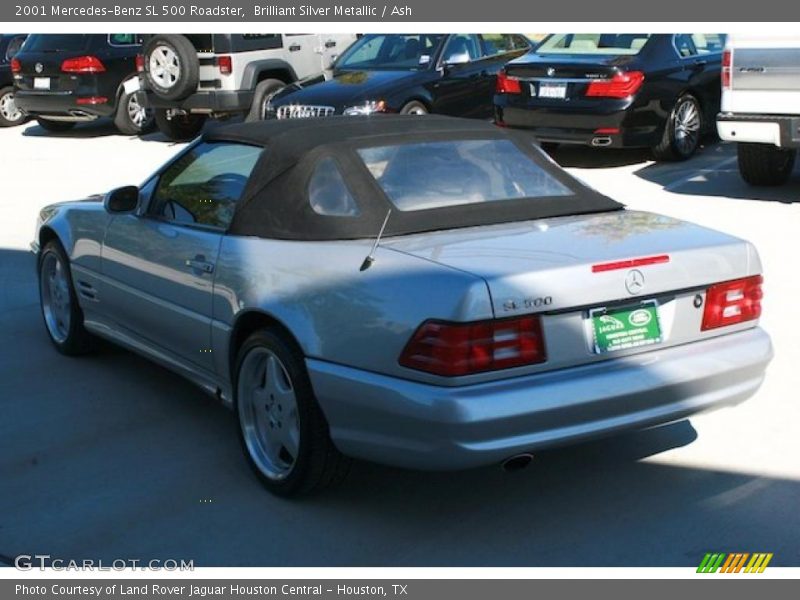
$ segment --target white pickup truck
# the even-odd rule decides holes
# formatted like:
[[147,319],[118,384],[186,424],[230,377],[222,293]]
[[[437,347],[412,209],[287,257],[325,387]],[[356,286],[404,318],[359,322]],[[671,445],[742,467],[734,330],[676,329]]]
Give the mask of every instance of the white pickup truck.
[[723,57],[721,113],[717,117],[718,133],[723,140],[737,142],[738,165],[742,178],[751,185],[782,185],[791,175],[800,141],[800,36],[759,34],[729,36]]

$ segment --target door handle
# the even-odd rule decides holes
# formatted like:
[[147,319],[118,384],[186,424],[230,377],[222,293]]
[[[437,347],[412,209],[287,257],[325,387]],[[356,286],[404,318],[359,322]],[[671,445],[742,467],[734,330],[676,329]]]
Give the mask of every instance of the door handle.
[[329,40],[325,42],[325,47],[327,48],[331,48],[336,47],[337,43],[337,42],[333,40]]
[[185,265],[193,270],[209,274],[213,273],[214,269],[213,263],[206,261],[204,255],[199,255],[192,259],[186,259]]
[[301,45],[297,44],[293,44],[289,46],[288,50],[291,52],[295,52],[301,50]]
[[708,61],[704,60],[699,60],[694,62],[694,68],[696,69],[700,69],[705,67],[708,63]]

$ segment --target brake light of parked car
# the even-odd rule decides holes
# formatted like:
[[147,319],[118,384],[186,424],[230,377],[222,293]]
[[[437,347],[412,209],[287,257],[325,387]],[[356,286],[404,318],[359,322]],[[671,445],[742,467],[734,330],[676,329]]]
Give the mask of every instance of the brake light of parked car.
[[528,315],[523,317],[465,323],[457,323],[432,320],[423,323],[408,342],[400,357],[400,364],[405,367],[443,376],[459,376],[545,362],[546,354],[540,319],[538,315]]
[[764,278],[760,275],[717,284],[710,286],[706,293],[705,307],[701,327],[703,331],[757,319],[761,314],[762,284]]
[[221,73],[221,74],[228,75],[232,73],[232,57],[229,55],[225,55],[217,57],[217,65]]
[[645,76],[643,72],[639,71],[631,71],[627,72],[618,72],[612,78],[604,79],[592,80],[589,84],[585,93],[587,97],[596,97],[615,98],[619,99],[626,98],[636,93],[640,88],[644,81]]
[[143,73],[145,69],[144,70],[145,65],[144,56],[140,54],[137,54],[135,58],[135,63],[136,71],[139,73]]
[[732,80],[731,76],[733,65],[733,55],[731,49],[725,49],[723,53],[722,59],[721,80],[723,89],[731,89]]
[[90,97],[80,97],[76,99],[76,105],[95,105],[104,104],[108,102],[108,98],[100,96],[94,96]]
[[496,93],[501,94],[505,93],[510,94],[521,94],[521,87],[520,80],[508,74],[505,69],[501,69],[498,73],[496,79]]
[[61,71],[67,73],[101,73],[106,71],[105,67],[101,61],[95,56],[79,56],[81,57],[70,58],[63,61],[61,67]]
[[12,58],[10,65],[12,73],[16,74],[21,73],[22,69],[22,67],[20,61],[16,58]]

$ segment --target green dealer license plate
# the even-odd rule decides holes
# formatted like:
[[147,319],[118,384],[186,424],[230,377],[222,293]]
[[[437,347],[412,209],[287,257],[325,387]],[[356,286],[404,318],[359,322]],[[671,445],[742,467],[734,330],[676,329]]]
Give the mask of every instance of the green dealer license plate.
[[595,352],[602,353],[654,344],[659,343],[662,339],[657,309],[655,302],[648,302],[636,306],[611,309],[597,309],[590,311],[590,317],[593,334]]

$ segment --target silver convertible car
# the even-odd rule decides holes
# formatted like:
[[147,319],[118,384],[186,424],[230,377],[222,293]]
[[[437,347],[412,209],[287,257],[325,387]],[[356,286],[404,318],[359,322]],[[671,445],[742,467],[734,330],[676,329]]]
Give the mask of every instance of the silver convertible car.
[[90,350],[95,335],[116,342],[182,374],[235,410],[244,453],[268,489],[283,496],[310,492],[343,478],[353,457],[416,469],[459,469],[494,463],[520,467],[539,449],[682,419],[698,411],[741,402],[757,390],[773,353],[769,337],[759,326],[762,276],[758,254],[749,242],[668,217],[630,210],[579,182],[553,163],[527,134],[481,122],[441,117],[380,116],[276,121],[220,127],[195,141],[138,187],[121,187],[103,196],[52,205],[41,211],[35,242],[44,322],[56,349],[69,356]]

